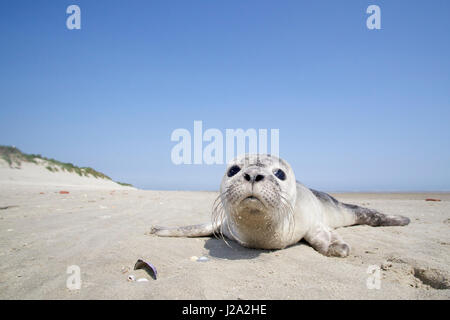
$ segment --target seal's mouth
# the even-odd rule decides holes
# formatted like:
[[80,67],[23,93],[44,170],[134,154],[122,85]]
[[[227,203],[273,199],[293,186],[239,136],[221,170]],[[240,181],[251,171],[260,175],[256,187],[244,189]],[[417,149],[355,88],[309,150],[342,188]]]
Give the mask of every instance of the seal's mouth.
[[264,202],[258,197],[254,195],[250,195],[241,200],[241,205],[248,208],[256,208],[261,209],[265,207]]
[[262,202],[261,199],[260,200],[257,196],[251,195],[246,197],[241,201],[244,202],[248,202],[252,203],[257,202]]

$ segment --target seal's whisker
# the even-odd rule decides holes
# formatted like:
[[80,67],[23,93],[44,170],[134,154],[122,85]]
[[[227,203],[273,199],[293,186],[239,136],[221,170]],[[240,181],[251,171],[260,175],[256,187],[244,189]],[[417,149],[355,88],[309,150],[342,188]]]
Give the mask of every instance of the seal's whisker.
[[231,188],[227,188],[224,192],[220,193],[213,203],[212,216],[213,235],[217,238],[221,238],[223,240],[227,243],[223,234],[223,225],[225,217],[225,209],[223,204],[224,200],[223,200],[226,195],[230,192]]
[[[289,232],[289,236],[292,237],[295,229],[294,209],[291,204],[288,200],[285,194],[286,193],[281,193],[280,196],[281,203],[283,203],[283,205],[282,205],[285,209],[286,215],[288,220]],[[283,224],[285,221],[286,220],[283,220]]]
[[217,239],[217,235],[216,231],[220,226],[222,222],[222,217],[223,207],[221,198],[222,194],[220,194],[216,199],[214,202],[212,212],[212,216],[213,234]]
[[[230,227],[231,222],[232,224],[231,218],[229,222],[228,220],[226,224],[227,225],[227,229],[230,234],[234,239],[235,240],[239,243],[244,246],[247,246],[246,242],[245,242],[233,233],[233,232]],[[231,216],[235,213],[235,209],[231,209],[233,210],[233,214]],[[231,246],[225,241],[227,245],[231,248]]]

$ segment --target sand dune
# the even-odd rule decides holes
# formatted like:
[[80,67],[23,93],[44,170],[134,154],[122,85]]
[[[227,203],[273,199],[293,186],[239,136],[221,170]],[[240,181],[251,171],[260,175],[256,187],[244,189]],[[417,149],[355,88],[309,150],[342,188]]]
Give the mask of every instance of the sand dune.
[[123,186],[111,180],[98,177],[88,176],[81,176],[74,172],[69,172],[61,170],[55,171],[51,171],[46,168],[47,164],[44,160],[36,159],[34,160],[38,163],[23,162],[19,165],[10,165],[5,161],[0,158],[0,184],[15,186],[28,186],[33,185],[38,186],[42,185],[60,187],[80,187],[84,189],[133,189],[135,188]]

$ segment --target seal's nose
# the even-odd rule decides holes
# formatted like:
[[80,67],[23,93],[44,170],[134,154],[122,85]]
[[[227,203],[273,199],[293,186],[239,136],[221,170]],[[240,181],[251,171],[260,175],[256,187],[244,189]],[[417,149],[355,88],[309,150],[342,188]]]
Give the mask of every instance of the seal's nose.
[[260,181],[264,179],[264,175],[259,174],[245,173],[244,175],[244,179],[250,182],[256,182]]

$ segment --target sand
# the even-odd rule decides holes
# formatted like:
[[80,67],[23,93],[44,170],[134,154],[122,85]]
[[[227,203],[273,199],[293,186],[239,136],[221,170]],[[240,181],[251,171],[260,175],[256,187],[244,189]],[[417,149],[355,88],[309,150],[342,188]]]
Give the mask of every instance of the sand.
[[[87,185],[73,180],[46,181],[40,178],[42,182],[8,177],[4,169],[0,174],[0,299],[450,299],[450,285],[450,194],[333,194],[340,200],[377,209],[387,213],[405,215],[412,219],[408,227],[382,227],[356,226],[338,229],[339,234],[353,247],[348,258],[332,258],[323,256],[303,242],[283,250],[273,251],[246,249],[232,242],[230,248],[221,240],[210,238],[161,238],[147,234],[153,224],[172,226],[207,222],[216,192],[147,191],[113,185],[107,186],[91,179]],[[81,289],[69,290],[66,284],[68,277],[67,268],[73,265],[79,266],[81,273]],[[154,280],[143,270],[133,270],[134,263],[141,258],[150,262],[158,269],[158,279]],[[379,268],[380,288],[368,289],[369,268]],[[146,282],[127,282],[128,275],[150,280]],[[191,256],[204,256],[209,259],[205,262],[192,261]],[[441,202],[427,202],[425,198],[439,198]],[[61,189],[70,193],[60,194]]]

